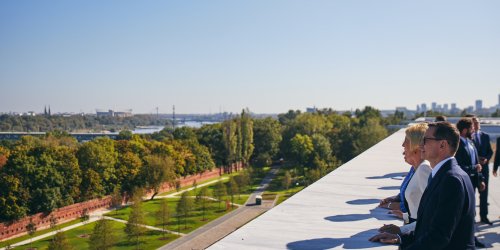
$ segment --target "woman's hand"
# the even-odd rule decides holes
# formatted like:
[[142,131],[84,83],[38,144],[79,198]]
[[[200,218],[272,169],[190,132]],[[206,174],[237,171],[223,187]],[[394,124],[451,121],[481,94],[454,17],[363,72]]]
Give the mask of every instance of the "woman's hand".
[[401,219],[403,219],[403,212],[399,210],[393,210],[389,211],[389,214],[392,214]]

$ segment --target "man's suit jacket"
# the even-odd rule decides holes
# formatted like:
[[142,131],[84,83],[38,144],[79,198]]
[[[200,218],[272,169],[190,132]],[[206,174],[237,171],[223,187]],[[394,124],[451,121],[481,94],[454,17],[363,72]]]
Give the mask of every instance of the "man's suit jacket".
[[401,249],[423,249],[427,250],[434,249],[475,249],[474,234],[475,199],[474,194],[474,190],[468,176],[458,165],[455,159],[451,159],[444,163],[427,187],[422,197],[418,210],[418,218],[414,233],[409,235],[401,235],[402,239]]
[[[480,162],[477,162],[473,163],[472,160],[471,155],[467,149],[466,150],[467,147],[465,143],[460,138],[459,142],[459,146],[457,151],[455,155],[456,161],[457,161],[459,166],[468,174],[472,183],[474,187],[478,187],[478,185],[482,179],[482,174],[477,172],[476,166],[475,165]],[[474,151],[476,159],[479,160],[479,157],[477,153],[477,149]]]
[[493,149],[492,151],[490,140],[490,136],[486,133],[480,131],[478,132],[480,140],[480,144],[477,140],[474,140],[474,144],[478,152],[478,155],[487,159],[488,161],[487,163],[482,166],[488,166],[489,161],[491,158],[493,154]]
[[497,171],[500,165],[500,149],[499,151],[500,143],[500,137],[497,137],[496,143],[496,147],[494,163],[494,170]]

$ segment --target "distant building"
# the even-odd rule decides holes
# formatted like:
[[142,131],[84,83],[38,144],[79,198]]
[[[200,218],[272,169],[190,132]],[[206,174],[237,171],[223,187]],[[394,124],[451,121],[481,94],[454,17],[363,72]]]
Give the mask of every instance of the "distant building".
[[309,113],[313,113],[317,112],[317,108],[315,107],[311,108],[306,108],[306,112]]
[[132,109],[125,110],[121,111],[117,111],[109,110],[108,111],[96,109],[96,115],[99,117],[129,117],[133,116],[132,113]]
[[427,110],[427,107],[425,103],[422,103],[421,106],[421,111],[419,112],[427,112],[428,108]]
[[483,108],[483,104],[482,100],[476,100],[475,103],[475,111],[478,112],[482,110]]

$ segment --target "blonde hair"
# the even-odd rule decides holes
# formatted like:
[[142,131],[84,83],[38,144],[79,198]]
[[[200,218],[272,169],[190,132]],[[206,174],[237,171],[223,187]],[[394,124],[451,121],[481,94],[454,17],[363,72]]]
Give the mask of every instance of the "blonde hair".
[[414,151],[418,149],[419,145],[423,139],[425,133],[428,128],[428,124],[426,123],[419,123],[417,124],[411,125],[411,126],[407,128],[405,132],[410,144],[410,151]]

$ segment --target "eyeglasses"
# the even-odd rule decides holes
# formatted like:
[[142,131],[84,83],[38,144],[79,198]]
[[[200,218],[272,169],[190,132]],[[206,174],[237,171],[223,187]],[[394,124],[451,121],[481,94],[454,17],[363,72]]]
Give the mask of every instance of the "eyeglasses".
[[433,140],[435,141],[446,140],[444,139],[433,137],[424,137],[422,141],[423,143],[423,145],[425,145],[427,140]]

